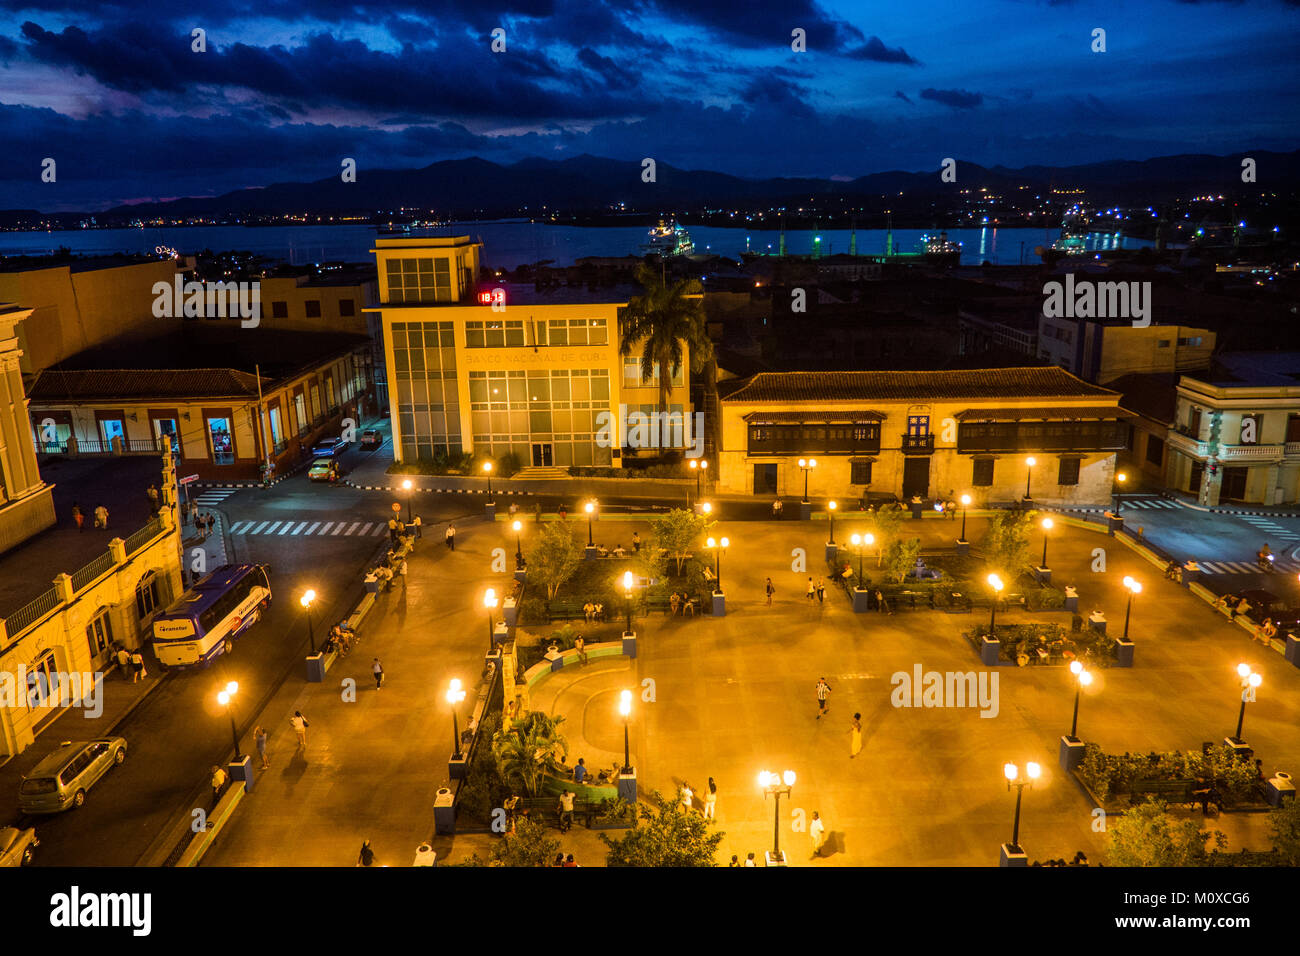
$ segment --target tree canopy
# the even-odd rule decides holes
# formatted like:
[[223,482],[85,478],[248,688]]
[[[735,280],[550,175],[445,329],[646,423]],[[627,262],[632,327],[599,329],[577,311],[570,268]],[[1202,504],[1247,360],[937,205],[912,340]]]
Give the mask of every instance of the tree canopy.
[[654,867],[710,867],[716,865],[716,851],[726,833],[714,830],[701,814],[685,810],[682,804],[682,792],[679,787],[674,800],[665,800],[657,790],[638,806],[638,819],[632,828],[616,839],[601,833],[600,838],[608,847],[607,866]]

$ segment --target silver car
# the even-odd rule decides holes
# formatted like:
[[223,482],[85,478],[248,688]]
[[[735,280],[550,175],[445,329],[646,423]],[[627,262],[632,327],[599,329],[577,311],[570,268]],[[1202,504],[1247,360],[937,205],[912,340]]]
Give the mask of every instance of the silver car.
[[35,847],[40,845],[34,828],[19,829],[14,827],[0,828],[0,868],[25,866],[31,863]]
[[19,793],[19,805],[22,811],[29,813],[57,813],[72,807],[82,807],[87,792],[109,769],[124,762],[128,743],[121,737],[102,737],[83,742],[64,742],[59,750],[40,761],[32,771],[24,777]]

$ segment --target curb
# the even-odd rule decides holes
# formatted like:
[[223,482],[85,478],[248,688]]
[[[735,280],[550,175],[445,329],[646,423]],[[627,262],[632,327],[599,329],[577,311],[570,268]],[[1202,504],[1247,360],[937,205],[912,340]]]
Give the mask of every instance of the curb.
[[[424,493],[453,494],[482,495],[488,494],[485,489],[443,488],[422,488],[413,486],[409,491]],[[362,485],[344,480],[341,484],[360,490],[375,491],[382,491],[396,493],[404,493],[407,489],[391,486]],[[535,492],[528,491],[494,490],[493,495],[494,499],[497,495],[508,496],[535,496]]]

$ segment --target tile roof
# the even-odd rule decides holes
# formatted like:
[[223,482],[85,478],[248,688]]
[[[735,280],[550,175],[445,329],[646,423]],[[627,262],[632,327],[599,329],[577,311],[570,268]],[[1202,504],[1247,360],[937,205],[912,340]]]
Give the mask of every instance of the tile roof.
[[779,372],[760,373],[724,400],[730,403],[766,403],[851,402],[886,400],[1005,399],[1088,397],[1104,400],[1118,397],[1118,393],[1088,383],[1057,366],[994,369],[923,371]]
[[1076,406],[1001,408],[974,408],[961,411],[954,416],[959,421],[1045,421],[1088,420],[1113,419],[1127,416],[1126,412],[1115,404],[1108,406]]
[[255,398],[257,394],[257,377],[229,368],[174,370],[170,369],[136,370],[114,369],[69,371],[47,370],[41,371],[27,391],[31,401],[54,402],[72,400],[117,400],[170,399],[232,397]]
[[883,413],[871,410],[825,411],[810,410],[805,412],[793,411],[755,411],[744,416],[745,421],[768,423],[786,422],[803,423],[852,423],[868,421],[881,421],[886,417]]

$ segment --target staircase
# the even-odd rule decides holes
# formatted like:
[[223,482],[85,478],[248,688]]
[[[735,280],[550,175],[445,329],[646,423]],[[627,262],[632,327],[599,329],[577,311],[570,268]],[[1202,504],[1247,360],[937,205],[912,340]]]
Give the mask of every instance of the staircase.
[[551,466],[535,466],[522,468],[511,476],[511,480],[554,480],[571,478],[567,468]]

